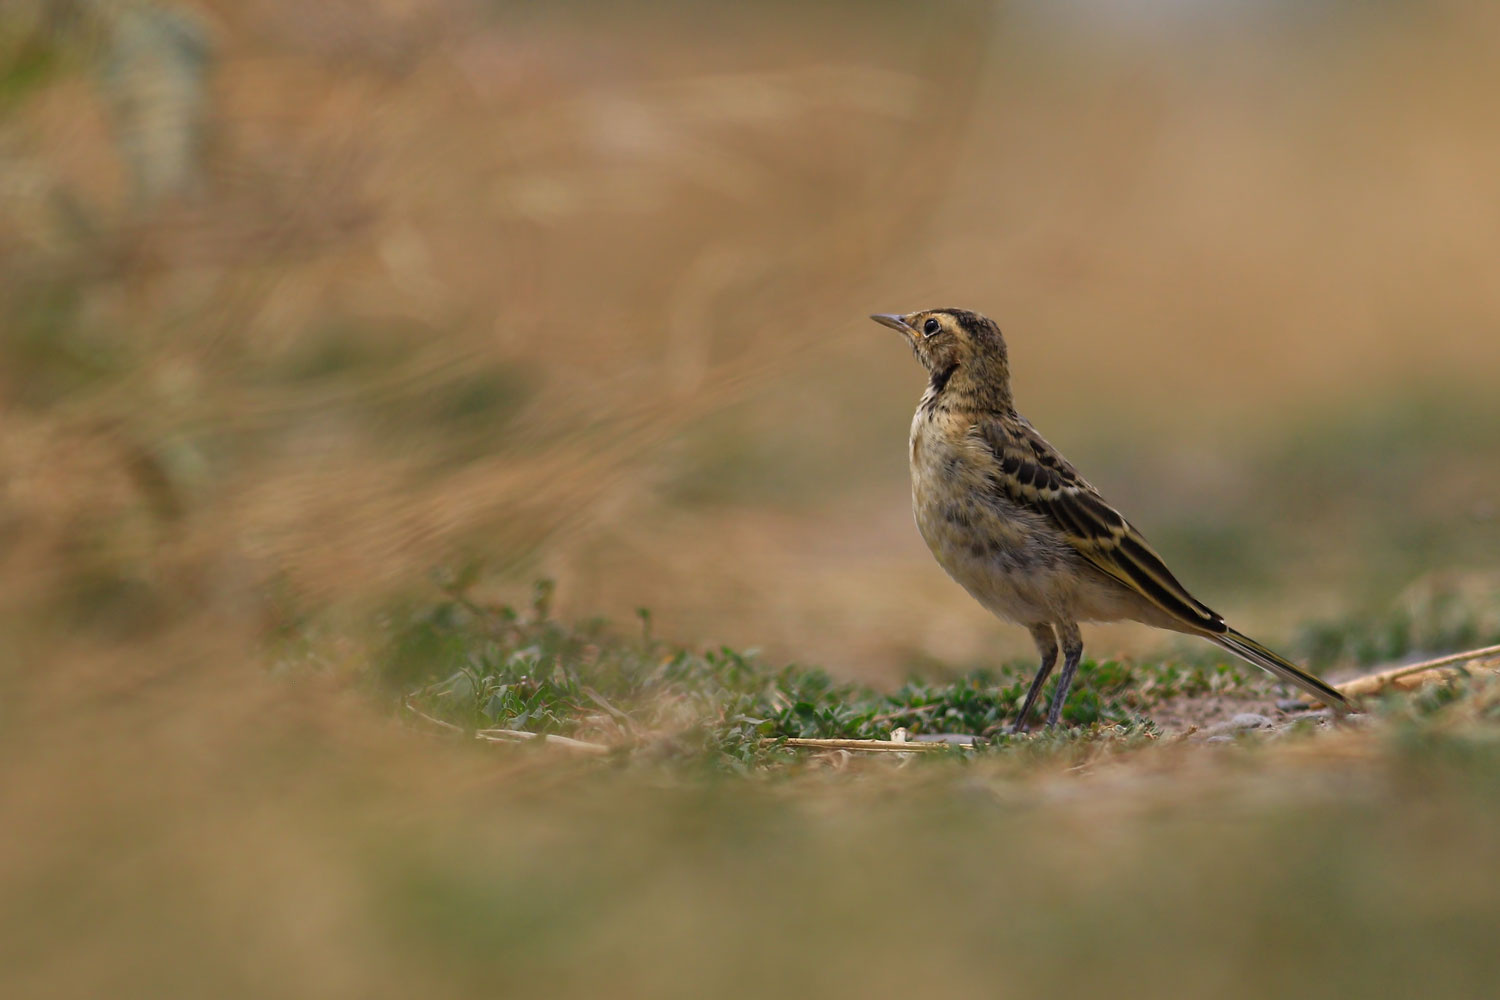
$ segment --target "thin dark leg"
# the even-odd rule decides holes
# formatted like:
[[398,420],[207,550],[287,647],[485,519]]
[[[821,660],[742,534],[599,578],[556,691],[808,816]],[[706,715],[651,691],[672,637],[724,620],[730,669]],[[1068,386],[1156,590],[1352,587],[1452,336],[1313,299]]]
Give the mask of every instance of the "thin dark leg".
[[1041,657],[1041,664],[1024,701],[1023,706],[1011,730],[1013,734],[1022,732],[1033,707],[1056,662],[1058,651],[1058,644],[1052,624],[1040,624],[1031,626],[1030,631]]
[[1064,664],[1049,707],[1047,726],[1052,727],[1058,724],[1063,706],[1072,683],[1082,654],[1083,646],[1081,634],[1076,623],[1068,623],[1057,626],[1062,641]]

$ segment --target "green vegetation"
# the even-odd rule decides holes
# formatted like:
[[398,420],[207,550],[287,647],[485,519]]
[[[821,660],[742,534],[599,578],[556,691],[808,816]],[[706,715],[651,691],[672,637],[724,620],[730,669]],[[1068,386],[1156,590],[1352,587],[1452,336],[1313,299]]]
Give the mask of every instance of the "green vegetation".
[[1341,618],[1309,623],[1301,628],[1297,646],[1315,667],[1351,662],[1365,666],[1396,661],[1415,654],[1430,655],[1500,644],[1500,580],[1489,574],[1438,574],[1411,585],[1393,605],[1355,613]]
[[[530,611],[476,602],[457,586],[436,604],[390,617],[391,640],[382,672],[386,687],[407,697],[407,704],[428,716],[465,729],[500,728],[591,739],[616,747],[658,741],[685,756],[701,756],[731,767],[787,758],[786,738],[887,739],[898,726],[915,736],[972,735],[994,749],[1013,745],[1006,733],[1036,666],[1028,661],[967,674],[941,684],[913,679],[891,692],[834,680],[822,669],[792,665],[770,670],[753,654],[722,647],[701,653],[653,638],[645,611],[639,637],[621,637],[598,619],[568,627],[549,614],[550,584],[541,583]],[[1121,740],[1156,735],[1150,709],[1170,698],[1241,694],[1249,689],[1248,673],[1226,663],[1205,661],[1195,665],[1085,660],[1064,710],[1064,721],[1086,739]]]
[[45,34],[38,32],[33,36],[24,36],[8,30],[5,25],[0,25],[0,113],[4,112],[30,94],[39,89],[59,73],[63,62],[63,54],[57,45],[50,43]]

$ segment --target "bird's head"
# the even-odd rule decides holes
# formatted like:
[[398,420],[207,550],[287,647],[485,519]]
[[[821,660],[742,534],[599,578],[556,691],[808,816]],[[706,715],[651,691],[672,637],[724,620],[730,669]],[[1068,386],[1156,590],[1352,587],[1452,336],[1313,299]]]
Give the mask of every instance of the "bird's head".
[[903,314],[875,314],[871,318],[905,336],[918,360],[930,374],[933,393],[968,397],[975,404],[1010,406],[1010,380],[1006,345],[997,324],[981,314],[955,308],[938,308]]

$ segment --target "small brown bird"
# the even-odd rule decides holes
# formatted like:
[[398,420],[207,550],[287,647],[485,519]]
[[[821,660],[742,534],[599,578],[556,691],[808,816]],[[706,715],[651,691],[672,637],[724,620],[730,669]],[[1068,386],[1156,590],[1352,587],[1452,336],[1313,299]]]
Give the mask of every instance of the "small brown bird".
[[1129,620],[1202,637],[1304,690],[1342,715],[1352,708],[1341,693],[1228,625],[1180,584],[1146,540],[1014,408],[1006,346],[998,327],[987,317],[964,310],[944,308],[870,318],[903,334],[931,379],[911,424],[910,451],[914,515],[921,534],[942,568],[993,614],[1028,627],[1042,659],[1012,731],[1021,731],[1062,649],[1064,665],[1048,711],[1047,726],[1056,726],[1083,651],[1079,623]]

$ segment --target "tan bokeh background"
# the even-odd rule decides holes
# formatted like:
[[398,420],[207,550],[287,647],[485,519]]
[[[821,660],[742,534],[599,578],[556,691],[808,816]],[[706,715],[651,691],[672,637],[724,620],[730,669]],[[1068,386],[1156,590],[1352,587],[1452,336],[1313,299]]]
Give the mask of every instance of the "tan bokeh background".
[[[916,656],[975,661],[1023,649],[931,567],[905,515],[904,434],[921,375],[864,314],[954,303],[993,313],[1010,335],[1022,406],[1226,613],[1284,634],[1297,619],[1390,598],[1410,577],[1496,552],[1488,382],[1500,355],[1500,199],[1493,49],[1500,18],[1475,5],[1330,6],[1321,16],[1202,3],[1109,14],[1100,4],[795,9],[662,4],[637,17],[586,4],[543,9],[449,2],[302,6],[261,0],[243,4],[15,4],[6,20],[4,253],[7,335],[1,445],[11,590],[48,609],[50,624],[182,622],[205,608],[249,623],[290,602],[300,615],[371,607],[423,588],[431,568],[477,557],[506,597],[553,574],[565,612],[621,617],[649,605],[666,635],[756,645],[849,672],[898,672]],[[1366,476],[1310,462],[1277,476],[1277,455],[1323,433],[1353,435],[1379,466],[1382,434],[1408,445]],[[1361,508],[1372,489],[1455,544],[1392,540]],[[1411,453],[1473,425],[1436,463],[1411,463]],[[1101,632],[1108,648],[1147,648],[1153,640],[1129,629]]]

